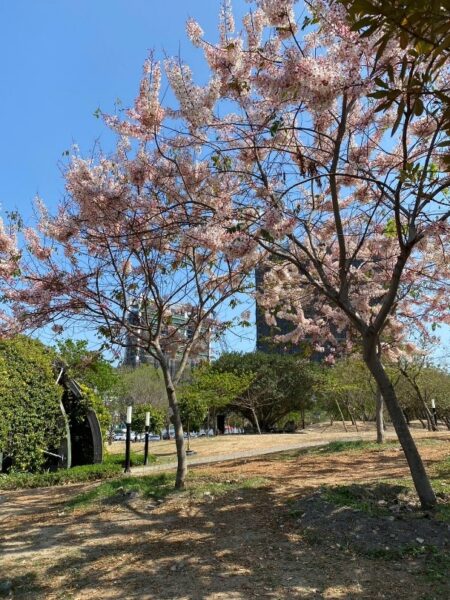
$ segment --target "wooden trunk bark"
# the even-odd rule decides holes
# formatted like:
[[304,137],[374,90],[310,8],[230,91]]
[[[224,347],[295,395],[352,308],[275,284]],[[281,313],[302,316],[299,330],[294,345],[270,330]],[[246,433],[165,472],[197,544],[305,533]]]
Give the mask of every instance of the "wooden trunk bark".
[[423,509],[432,509],[436,504],[436,497],[430,483],[421,458],[413,438],[408,427],[401,408],[398,402],[394,388],[380,360],[375,351],[376,346],[373,339],[364,339],[364,359],[369,369],[372,374],[383,397],[392,422],[403,450],[409,466],[414,484]]
[[177,467],[175,487],[177,489],[183,489],[185,486],[185,481],[187,473],[187,466],[186,453],[183,428],[178,404],[175,389],[169,370],[165,365],[161,365],[165,382],[166,391],[171,415],[171,420],[174,427],[177,456]]
[[344,428],[347,433],[348,431],[345,421],[344,416],[337,398],[335,398],[335,402],[337,406],[338,410],[340,414],[343,425]]
[[262,435],[262,433],[259,422],[256,412],[254,408],[251,409],[253,415],[254,421],[257,431],[259,435]]

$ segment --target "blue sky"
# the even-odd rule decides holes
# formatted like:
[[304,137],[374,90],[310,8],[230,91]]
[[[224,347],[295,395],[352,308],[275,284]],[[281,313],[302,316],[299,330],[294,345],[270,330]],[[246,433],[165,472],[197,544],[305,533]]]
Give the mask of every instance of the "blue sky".
[[[196,17],[208,33],[213,35],[216,28],[219,0],[172,0],[165,2],[152,0],[0,0],[1,107],[0,116],[0,202],[4,210],[18,208],[27,215],[36,192],[50,205],[55,205],[63,192],[63,184],[58,163],[62,162],[62,153],[76,142],[84,153],[88,153],[97,139],[105,150],[112,148],[112,138],[101,120],[92,115],[99,106],[104,112],[114,112],[114,102],[118,97],[126,107],[131,104],[138,88],[142,63],[152,47],[161,56],[181,53],[201,78],[202,72],[201,54],[186,40],[185,23],[188,16]],[[235,0],[234,4],[237,15],[249,7],[243,0]]]

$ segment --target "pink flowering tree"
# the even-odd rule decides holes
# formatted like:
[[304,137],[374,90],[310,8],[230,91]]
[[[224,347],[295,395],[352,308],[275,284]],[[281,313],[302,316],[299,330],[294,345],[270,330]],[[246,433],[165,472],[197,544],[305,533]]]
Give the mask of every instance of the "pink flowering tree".
[[[1,286],[9,286],[19,274],[19,263],[20,255],[17,246],[16,232],[17,228],[15,215],[13,215],[12,223],[10,228],[5,227],[4,221],[0,218],[0,278]],[[13,321],[10,314],[6,309],[5,305],[0,311],[0,322],[3,328],[7,329],[12,326]]]
[[155,66],[149,62],[146,66],[140,95],[129,117],[134,120],[123,127],[138,145],[134,150],[123,137],[114,156],[87,160],[74,155],[66,174],[67,199],[60,203],[57,213],[51,216],[42,203],[38,202],[39,221],[36,227],[24,229],[21,261],[21,278],[7,288],[6,293],[19,331],[51,324],[58,334],[69,324],[93,329],[115,349],[127,348],[156,362],[162,369],[172,422],[175,428],[178,463],[176,487],[183,488],[187,470],[183,431],[177,399],[176,387],[192,356],[207,356],[211,339],[223,326],[216,320],[220,307],[244,289],[256,255],[256,244],[247,240],[243,245],[236,234],[217,232],[212,217],[218,209],[225,211],[230,189],[225,178],[205,177],[206,169],[191,150],[175,145],[155,145],[155,135],[163,111],[153,104],[152,90],[158,87]]
[[449,321],[449,175],[446,169],[447,143],[439,98],[450,83],[447,62],[419,94],[399,84],[396,97],[388,103],[378,87],[392,88],[392,81],[405,82],[405,71],[416,81],[429,70],[426,60],[390,41],[377,60],[376,37],[360,38],[348,25],[341,5],[320,0],[307,2],[300,23],[293,0],[257,0],[243,20],[241,31],[236,33],[229,2],[222,3],[218,42],[206,41],[199,23],[190,19],[186,29],[193,44],[202,49],[211,74],[208,84],[198,87],[188,66],[172,59],[166,62],[166,73],[179,105],[170,114],[177,119],[178,137],[200,148],[213,180],[231,180],[232,208],[218,215],[217,227],[225,234],[239,232],[241,240],[255,241],[271,258],[260,303],[265,307],[267,320],[275,325],[277,317],[292,321],[292,331],[279,340],[297,342],[306,338],[327,349],[329,363],[341,348],[359,347],[382,395],[410,467],[417,491],[424,508],[435,505],[435,496],[383,362],[408,349],[411,331],[428,335],[431,324]]

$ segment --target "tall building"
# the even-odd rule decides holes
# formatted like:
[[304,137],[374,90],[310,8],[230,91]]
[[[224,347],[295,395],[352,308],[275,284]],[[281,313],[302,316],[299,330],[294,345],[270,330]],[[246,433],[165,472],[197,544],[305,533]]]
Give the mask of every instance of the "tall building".
[[[172,340],[169,335],[166,339],[170,341],[165,350],[168,357],[169,366],[171,374],[174,375],[180,363],[182,354],[184,347],[184,340],[188,341],[193,336],[193,332],[186,306],[172,307],[171,324],[176,330],[177,335]],[[141,365],[150,364],[158,368],[160,363],[142,347],[142,341],[139,342],[131,332],[127,332],[123,366],[135,368]],[[187,364],[191,368],[203,362],[209,362],[211,358],[211,329],[207,324],[202,331],[201,335],[197,341],[193,344]],[[139,327],[140,321],[140,308],[137,306],[129,311],[128,318],[129,324],[134,327]],[[165,332],[163,330],[163,342]]]

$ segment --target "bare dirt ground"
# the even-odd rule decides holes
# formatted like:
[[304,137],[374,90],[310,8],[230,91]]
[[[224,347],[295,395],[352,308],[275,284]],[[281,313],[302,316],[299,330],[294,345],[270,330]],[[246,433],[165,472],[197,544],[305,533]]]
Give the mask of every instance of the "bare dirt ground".
[[[414,555],[387,559],[366,551],[378,547],[382,550],[407,542],[448,546],[449,525],[419,515],[370,517],[349,507],[335,506],[324,499],[323,486],[349,483],[369,485],[382,479],[402,479],[408,474],[405,459],[398,447],[389,446],[382,451],[341,452],[336,454],[306,454],[294,451],[282,455],[238,460],[195,469],[195,477],[210,481],[218,480],[230,484],[230,492],[194,495],[189,491],[172,495],[159,504],[140,497],[117,500],[70,511],[66,503],[81,491],[94,487],[82,485],[1,493],[0,501],[0,581],[7,578],[14,584],[9,597],[19,599],[56,599],[243,600],[254,598],[281,599],[404,599],[439,600],[450,597],[448,581],[436,581],[423,575],[423,560]],[[421,444],[422,454],[428,467],[449,455],[450,434],[440,433],[426,437],[440,438],[441,443]],[[246,478],[264,477],[263,485],[253,490],[245,486]]]

